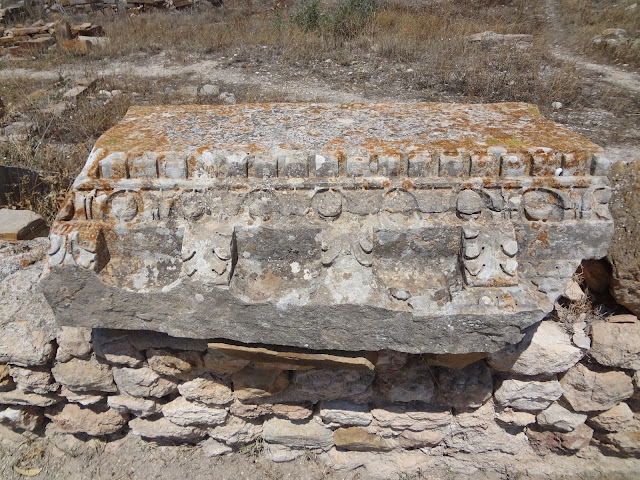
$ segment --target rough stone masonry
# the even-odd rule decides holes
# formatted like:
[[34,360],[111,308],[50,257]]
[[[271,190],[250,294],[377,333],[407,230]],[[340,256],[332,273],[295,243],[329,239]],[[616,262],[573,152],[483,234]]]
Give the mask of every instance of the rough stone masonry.
[[611,194],[601,149],[580,136],[543,118],[534,106],[515,103],[472,105],[382,103],[347,105],[307,104],[264,104],[225,106],[172,106],[132,107],[122,122],[100,137],[51,229],[47,277],[41,285],[60,325],[157,331],[180,337],[227,340],[325,350],[373,351],[386,349],[411,353],[449,353],[494,352],[521,339],[525,330],[549,313],[583,259],[605,257],[614,225],[607,206]]

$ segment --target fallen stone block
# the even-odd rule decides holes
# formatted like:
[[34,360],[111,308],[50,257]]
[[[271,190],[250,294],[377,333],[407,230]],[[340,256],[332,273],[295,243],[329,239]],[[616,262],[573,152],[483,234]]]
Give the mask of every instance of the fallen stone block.
[[0,238],[7,240],[29,240],[34,238],[47,236],[49,232],[49,228],[44,220],[41,216],[34,212],[26,210],[22,210],[0,209]]

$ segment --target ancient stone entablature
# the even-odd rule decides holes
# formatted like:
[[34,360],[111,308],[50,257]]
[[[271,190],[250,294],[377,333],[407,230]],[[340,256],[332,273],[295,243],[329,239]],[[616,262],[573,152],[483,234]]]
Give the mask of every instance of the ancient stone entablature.
[[449,353],[490,352],[520,340],[522,329],[545,317],[583,259],[605,256],[613,227],[607,204],[610,196],[602,150],[580,136],[543,118],[533,105],[507,103],[489,105],[409,104],[264,104],[229,106],[132,107],[122,122],[100,137],[53,225],[44,291],[61,324],[161,331],[175,336],[228,339],[248,343],[276,344],[317,349],[364,350],[390,349],[409,352]]

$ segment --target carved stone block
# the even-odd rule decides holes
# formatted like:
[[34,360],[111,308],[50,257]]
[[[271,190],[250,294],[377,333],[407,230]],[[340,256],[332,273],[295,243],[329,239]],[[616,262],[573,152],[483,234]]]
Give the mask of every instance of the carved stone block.
[[339,105],[292,104],[162,107],[132,107],[126,117],[98,140],[51,229],[48,269],[41,285],[61,325],[159,331],[178,336],[326,350],[371,351],[386,349],[417,353],[458,354],[495,351],[522,338],[522,331],[548,314],[582,259],[604,257],[612,233],[606,161],[600,148],[563,127],[547,121],[530,105],[512,103],[489,105],[404,104]]

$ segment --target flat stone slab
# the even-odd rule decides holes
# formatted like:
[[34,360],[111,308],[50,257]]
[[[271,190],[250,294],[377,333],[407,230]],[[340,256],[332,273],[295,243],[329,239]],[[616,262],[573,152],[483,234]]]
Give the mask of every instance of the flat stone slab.
[[122,122],[104,134],[97,142],[51,229],[48,273],[41,286],[61,325],[160,331],[175,336],[327,350],[370,351],[389,349],[415,353],[448,353],[493,352],[522,338],[522,329],[542,319],[563,292],[582,259],[605,256],[613,227],[609,209],[608,164],[599,146],[541,116],[535,106],[514,103],[476,105],[474,104],[258,104],[227,106],[132,107]]
[[39,237],[44,237],[48,235],[49,231],[45,221],[41,216],[34,212],[27,210],[0,209],[0,238],[7,240],[30,240]]

